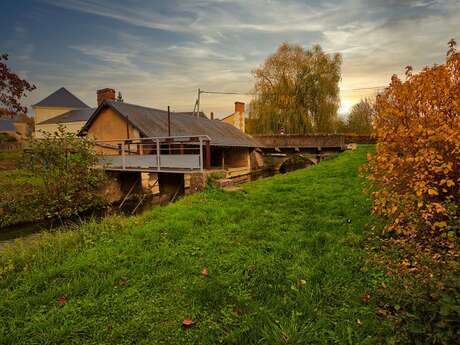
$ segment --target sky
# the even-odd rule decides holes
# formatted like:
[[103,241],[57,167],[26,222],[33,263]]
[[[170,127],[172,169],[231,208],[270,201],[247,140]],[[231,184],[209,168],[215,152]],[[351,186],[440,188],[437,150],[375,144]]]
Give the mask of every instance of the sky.
[[30,106],[63,86],[91,106],[96,106],[96,89],[108,87],[121,91],[126,102],[163,109],[170,105],[174,111],[192,111],[198,88],[209,91],[240,92],[244,95],[202,95],[201,108],[208,113],[212,111],[219,117],[232,113],[235,101],[250,102],[249,94],[254,84],[253,71],[283,42],[296,43],[307,49],[319,43],[326,52],[343,54],[340,112],[345,112],[362,98],[375,95],[377,88],[387,86],[393,73],[402,75],[405,66],[411,65],[417,70],[425,66],[443,62],[449,40],[454,37],[460,44],[460,0],[278,0],[168,0],[162,1],[144,0],[3,0],[0,15],[0,52],[9,53],[9,66],[38,87],[23,103]]

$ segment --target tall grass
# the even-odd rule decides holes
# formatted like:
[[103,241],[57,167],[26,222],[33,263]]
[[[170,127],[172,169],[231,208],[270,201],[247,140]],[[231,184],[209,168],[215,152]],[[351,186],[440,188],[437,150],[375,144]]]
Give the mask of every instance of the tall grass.
[[[366,152],[371,147],[362,147],[353,152],[348,152],[314,167],[244,185],[244,192],[231,192],[213,189],[187,197],[174,204],[153,210],[141,217],[108,219],[99,224],[89,223],[73,230],[57,234],[46,234],[33,243],[14,245],[0,254],[0,344],[60,344],[64,343],[127,344],[357,344],[379,342],[392,331],[390,325],[376,318],[374,300],[363,302],[362,296],[372,293],[385,274],[376,268],[365,264],[362,242],[372,218],[369,214],[370,200],[362,193],[363,181],[359,178],[358,167],[365,162]],[[195,323],[190,329],[182,329],[181,321],[191,317]],[[204,267],[208,267],[209,277],[199,274]]]

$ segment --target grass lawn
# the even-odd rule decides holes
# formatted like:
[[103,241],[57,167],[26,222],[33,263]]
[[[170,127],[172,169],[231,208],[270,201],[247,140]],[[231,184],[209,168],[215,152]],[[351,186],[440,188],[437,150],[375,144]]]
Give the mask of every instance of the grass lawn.
[[[140,217],[107,219],[100,224],[89,223],[77,229],[57,234],[46,234],[34,243],[19,244],[0,253],[0,344],[219,344],[352,344],[385,343],[384,337],[392,332],[391,325],[377,318],[373,299],[363,302],[363,296],[374,291],[385,277],[384,273],[365,264],[363,241],[372,218],[369,214],[370,200],[362,192],[363,180],[359,178],[358,167],[366,161],[366,151],[374,148],[363,146],[356,151],[344,153],[315,167],[269,178],[244,185],[246,193],[211,190],[190,196],[166,207],[156,208]],[[188,317],[196,322],[190,329],[182,329],[181,324]],[[208,266],[209,276],[205,277],[199,273]]]

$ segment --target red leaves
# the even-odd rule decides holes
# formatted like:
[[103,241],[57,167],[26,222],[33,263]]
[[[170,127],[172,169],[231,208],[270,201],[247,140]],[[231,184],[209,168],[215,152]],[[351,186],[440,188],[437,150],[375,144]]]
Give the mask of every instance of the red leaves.
[[20,99],[26,96],[26,92],[30,92],[34,90],[36,86],[19,77],[19,76],[10,70],[6,64],[8,58],[8,54],[0,54],[0,106],[6,108],[7,111],[15,113],[20,112],[27,113],[27,107],[22,106],[20,103]]
[[191,319],[184,319],[182,322],[182,326],[185,328],[190,328],[192,325],[193,327],[194,321]]
[[362,297],[361,295],[361,300],[364,304],[368,304],[370,302],[371,296],[369,293],[364,294]]
[[67,302],[67,300],[65,296],[63,295],[62,295],[58,297],[57,301],[56,301],[58,305],[62,306],[66,304]]

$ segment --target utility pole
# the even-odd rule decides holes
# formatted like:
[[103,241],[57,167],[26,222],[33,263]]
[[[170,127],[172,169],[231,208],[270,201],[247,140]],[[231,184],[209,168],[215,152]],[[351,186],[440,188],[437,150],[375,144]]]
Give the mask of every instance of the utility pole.
[[199,117],[200,109],[200,102],[201,94],[210,94],[229,95],[244,95],[253,96],[255,95],[251,93],[233,92],[227,92],[213,91],[209,91],[201,90],[199,87],[198,89],[198,94],[196,102],[194,108],[193,115],[197,114],[195,115],[198,117]]
[[200,109],[200,100],[201,92],[202,92],[200,88],[198,88],[197,106],[197,112],[196,116],[199,117]]

